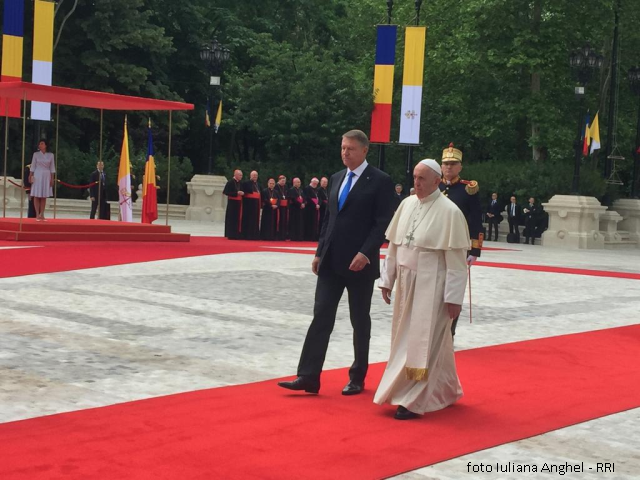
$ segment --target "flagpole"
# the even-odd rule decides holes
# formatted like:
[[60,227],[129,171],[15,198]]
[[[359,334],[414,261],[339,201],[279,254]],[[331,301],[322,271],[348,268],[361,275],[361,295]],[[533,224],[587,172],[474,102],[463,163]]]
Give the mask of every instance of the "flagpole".
[[167,183],[167,192],[166,196],[167,200],[166,209],[166,225],[169,226],[169,213],[170,191],[171,165],[171,151],[172,129],[172,112],[173,111],[169,110],[169,125],[168,148],[168,160]]
[[23,101],[23,121],[22,144],[22,150],[21,154],[22,162],[22,166],[21,170],[22,174],[21,197],[20,208],[20,218],[19,231],[22,232],[23,213],[24,201],[24,196],[25,192],[24,187],[24,180],[25,160],[26,138],[26,101],[27,95],[25,91]]
[[8,124],[9,120],[8,113],[8,99],[5,99],[5,124],[4,147],[4,169],[3,176],[4,174],[3,203],[3,218],[6,218],[6,205],[7,183],[7,174],[8,152],[7,144],[8,140]]
[[55,145],[56,143],[55,152],[55,162],[54,185],[54,207],[53,218],[56,219],[57,213],[57,179],[59,156],[59,150],[58,146],[59,140],[59,114],[60,104],[56,104],[56,136]]
[[[103,172],[98,171],[98,184],[97,207],[96,206],[97,219],[100,220],[101,218],[101,189],[102,185],[101,183],[104,170],[104,164],[103,166]],[[99,162],[103,163],[102,162],[103,138],[103,108],[100,111],[100,126],[99,149]]]

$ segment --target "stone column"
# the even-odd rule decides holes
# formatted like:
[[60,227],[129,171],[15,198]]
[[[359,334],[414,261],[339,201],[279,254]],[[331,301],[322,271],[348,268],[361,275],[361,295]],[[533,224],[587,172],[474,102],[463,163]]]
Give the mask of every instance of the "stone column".
[[622,216],[623,220],[618,225],[618,229],[620,230],[629,232],[629,240],[635,241],[637,246],[640,248],[640,199],[621,199],[614,202],[613,206],[611,208]]
[[567,195],[556,195],[543,205],[549,216],[549,228],[542,235],[542,246],[557,247],[575,249],[604,249],[604,235],[600,233],[599,218],[607,209],[594,197]]
[[[19,185],[23,184],[21,180],[7,175],[6,190],[6,200],[5,197],[5,193],[4,188],[5,178],[0,175],[0,215],[2,210],[2,201],[5,200],[6,209],[19,209],[21,202],[21,189],[10,182],[11,181]],[[28,209],[28,192],[25,192],[24,197],[24,202]]]
[[226,196],[222,193],[227,181],[226,177],[209,175],[195,175],[187,185],[188,192],[190,196],[190,205],[186,212],[186,220],[216,222],[224,222],[227,200]]
[[600,215],[599,219],[600,231],[604,236],[605,244],[611,244],[620,243],[622,239],[618,231],[618,223],[623,220],[623,217],[616,212],[611,210],[608,210]]

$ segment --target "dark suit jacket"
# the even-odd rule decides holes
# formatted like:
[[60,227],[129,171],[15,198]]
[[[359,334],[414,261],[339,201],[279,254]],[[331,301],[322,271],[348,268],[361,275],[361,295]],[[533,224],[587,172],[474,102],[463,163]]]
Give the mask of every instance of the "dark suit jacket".
[[508,220],[511,221],[515,221],[518,223],[520,222],[522,211],[520,205],[516,203],[515,206],[515,214],[516,215],[512,216],[511,211],[511,202],[509,202],[506,207],[506,208],[508,215]]
[[[380,248],[385,239],[385,232],[393,214],[393,205],[394,185],[390,177],[385,173],[372,166],[368,165],[349,193],[342,210],[338,211],[338,198],[340,187],[347,173],[345,169],[333,175],[330,180],[329,201],[320,236],[316,256],[320,258],[319,273],[325,268],[332,268],[334,273],[342,275],[357,275],[379,277],[380,271]],[[361,272],[350,272],[349,267],[358,251],[369,258],[370,263]],[[331,257],[329,262],[323,262],[328,253]]]
[[[102,204],[102,202],[106,201],[106,174],[103,170],[103,176],[101,184],[100,200]],[[90,197],[95,198],[98,202],[98,184],[90,186]],[[98,182],[99,178],[99,171],[96,170],[91,173],[89,180],[91,182],[89,183]]]
[[[497,199],[495,205],[492,204],[493,200],[490,200],[487,209],[487,213],[494,215],[494,217],[498,222],[502,221],[502,217],[501,214],[503,210],[501,207],[500,203]],[[487,220],[489,220],[489,217],[487,217]]]

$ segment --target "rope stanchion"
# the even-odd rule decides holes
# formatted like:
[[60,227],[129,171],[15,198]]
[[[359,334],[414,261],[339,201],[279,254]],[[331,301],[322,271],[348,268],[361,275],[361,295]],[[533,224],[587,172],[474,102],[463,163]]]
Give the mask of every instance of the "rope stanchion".
[[71,188],[78,189],[82,189],[89,188],[97,184],[99,182],[92,182],[88,184],[84,185],[72,185],[58,179],[57,182],[66,187]]
[[7,178],[7,181],[15,186],[19,188],[21,188],[25,191],[30,191],[30,187],[25,187]]

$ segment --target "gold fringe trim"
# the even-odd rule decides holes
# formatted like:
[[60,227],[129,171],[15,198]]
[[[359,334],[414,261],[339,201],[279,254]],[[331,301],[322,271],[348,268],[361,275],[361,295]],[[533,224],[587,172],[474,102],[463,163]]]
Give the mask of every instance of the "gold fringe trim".
[[408,380],[422,381],[426,381],[428,378],[428,369],[424,368],[417,368],[405,367],[405,373]]

